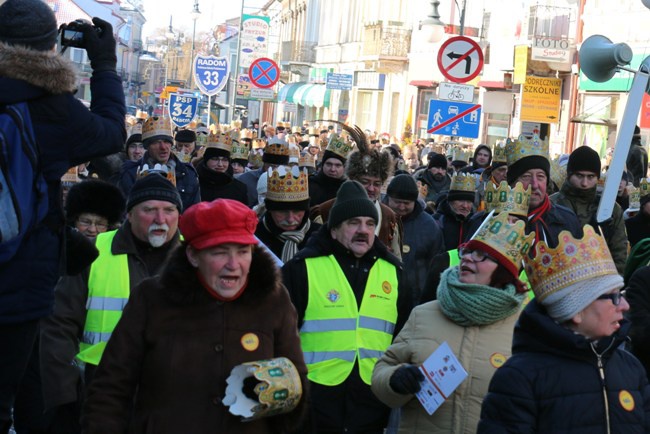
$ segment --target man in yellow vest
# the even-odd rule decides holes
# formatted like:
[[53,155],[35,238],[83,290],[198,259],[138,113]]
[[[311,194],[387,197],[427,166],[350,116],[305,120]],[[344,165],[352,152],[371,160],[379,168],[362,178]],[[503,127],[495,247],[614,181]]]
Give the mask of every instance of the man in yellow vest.
[[140,282],[159,273],[167,255],[179,243],[178,222],[182,206],[180,194],[173,184],[158,173],[151,173],[136,181],[127,199],[127,219],[119,229],[99,234],[95,243],[100,255],[92,265],[78,275],[62,277],[56,288],[54,313],[43,321],[41,327],[41,368],[45,409],[50,411],[55,419],[62,418],[73,425],[78,422],[80,399],[79,392],[82,382],[78,362],[85,362],[84,379],[87,386],[100,361],[104,348],[115,326],[119,320],[130,293]]
[[302,347],[309,373],[311,400],[311,423],[300,432],[313,433],[382,433],[387,424],[389,409],[374,397],[370,389],[371,374],[377,360],[390,344],[408,315],[409,307],[408,292],[399,290],[401,263],[374,234],[378,219],[378,211],[361,184],[355,181],[345,181],[339,190],[325,225],[310,238],[306,246],[283,267],[283,279],[298,313]]

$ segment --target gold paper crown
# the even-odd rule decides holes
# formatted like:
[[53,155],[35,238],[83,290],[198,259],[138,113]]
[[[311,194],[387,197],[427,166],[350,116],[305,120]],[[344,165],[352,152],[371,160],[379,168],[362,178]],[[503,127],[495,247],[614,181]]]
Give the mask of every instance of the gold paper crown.
[[531,187],[524,189],[522,183],[517,182],[514,188],[510,188],[506,181],[502,181],[498,187],[491,182],[488,182],[485,191],[485,195],[486,209],[488,212],[493,210],[497,213],[507,213],[527,217],[531,192]]
[[238,159],[247,160],[249,159],[250,149],[246,143],[242,142],[240,143],[234,142],[232,148],[231,155],[231,159]]
[[243,139],[251,139],[252,141],[253,135],[253,131],[249,129],[244,129],[242,130],[241,131],[240,138]]
[[590,278],[607,275],[617,275],[617,270],[604,238],[598,235],[590,225],[584,225],[583,230],[584,236],[580,239],[574,238],[569,231],[562,231],[558,238],[559,244],[554,248],[550,248],[545,241],[540,241],[534,246],[535,254],[532,259],[528,255],[524,258],[526,272],[536,297],[540,302],[549,296],[569,286]]
[[492,163],[507,163],[506,150],[506,148],[504,143],[498,143],[494,145]]
[[347,142],[336,134],[337,133],[332,133],[327,146],[325,150],[332,152],[340,156],[345,159],[347,159],[349,154],[352,149],[352,144]]
[[551,181],[553,181],[558,188],[561,188],[566,180],[566,164],[561,164],[558,158],[550,161],[550,173]]
[[278,140],[274,138],[275,139],[271,139],[264,149],[264,153],[266,153],[281,156],[289,156],[289,147],[287,142]]
[[642,178],[639,184],[639,188],[640,198],[642,198],[647,195],[650,194],[650,178]]
[[232,151],[232,139],[229,134],[225,133],[219,133],[213,134],[211,133],[208,137],[207,148],[211,148],[224,150],[231,153]]
[[231,121],[230,127],[233,129],[241,129],[241,126],[242,124],[241,120],[233,120],[235,121]]
[[471,174],[460,174],[452,176],[451,184],[449,190],[452,191],[461,191],[472,192],[472,193],[476,191],[476,177]]
[[300,148],[297,144],[293,143],[289,145],[289,156],[290,158],[289,163],[298,163],[300,156]]
[[255,149],[264,149],[266,144],[264,139],[260,139],[262,138],[258,139],[254,139],[252,143],[252,148]]
[[308,130],[308,134],[312,136],[317,136],[319,135],[319,131],[318,128],[314,127],[309,127]]
[[256,169],[262,167],[263,163],[262,156],[259,152],[254,151],[249,153],[249,155],[248,160],[251,167]]
[[499,254],[508,261],[507,267],[513,275],[518,275],[522,264],[522,260],[527,254],[533,244],[534,238],[534,233],[526,234],[526,225],[523,221],[518,220],[514,223],[508,222],[508,213],[501,213],[497,215],[490,213],[473,236],[470,241],[478,242],[488,247],[487,253],[492,254]]
[[142,127],[142,137],[143,141],[156,136],[162,136],[160,135],[168,136],[173,143],[173,139],[171,133],[171,123],[169,118],[165,117],[158,117],[154,116],[147,119],[144,123]]
[[302,128],[299,126],[294,126],[292,127],[291,128],[291,132],[294,134],[302,134]]
[[236,129],[231,129],[233,130],[227,131],[227,133],[230,137],[233,143],[241,141],[240,140],[240,130]]
[[131,127],[129,132],[129,136],[136,134],[142,134],[143,128],[143,127],[142,123],[138,123],[140,122],[136,123]]
[[301,170],[297,167],[288,168],[284,166],[280,166],[276,169],[268,169],[267,191],[266,198],[278,202],[295,202],[309,200],[308,178],[308,174],[305,169]]
[[[222,401],[224,405],[228,406],[231,414],[242,417],[244,422],[252,421],[292,411],[298,404],[302,395],[302,388],[300,376],[294,364],[288,358],[281,357],[272,359],[243,363],[233,368],[230,375],[227,379],[226,393]],[[253,391],[256,399],[252,399],[243,392],[244,386],[244,380],[249,377],[256,379]]]
[[549,159],[549,153],[548,142],[540,139],[538,135],[534,134],[531,140],[527,138],[523,135],[521,135],[515,140],[511,140],[509,137],[506,141],[505,149],[508,167],[509,166],[524,158],[532,156],[540,156]]
[[151,167],[147,164],[145,164],[137,169],[136,176],[136,180],[142,178],[151,174],[156,173],[161,175],[171,182],[176,187],[176,182],[175,171],[166,164],[161,164],[157,163]]
[[299,161],[298,165],[300,168],[304,167],[308,167],[315,168],[316,166],[315,161],[315,157],[308,152],[302,152]]
[[640,203],[641,193],[640,189],[635,187],[631,185],[627,187],[628,191],[629,199],[629,209],[632,210],[639,210],[640,208]]

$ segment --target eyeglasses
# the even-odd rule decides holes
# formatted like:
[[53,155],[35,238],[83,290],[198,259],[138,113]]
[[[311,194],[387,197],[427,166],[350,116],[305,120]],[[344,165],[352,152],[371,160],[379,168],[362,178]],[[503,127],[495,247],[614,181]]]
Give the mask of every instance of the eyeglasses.
[[94,225],[97,230],[100,231],[106,231],[108,228],[108,223],[101,222],[83,218],[79,218],[78,220],[77,218],[77,223],[80,227],[85,228],[89,227],[93,225]]
[[625,291],[620,291],[622,292],[610,293],[601,295],[596,299],[601,300],[611,300],[614,305],[617,306],[619,305],[621,301],[625,296]]
[[482,262],[489,259],[494,262],[498,262],[485,252],[481,250],[459,249],[459,257],[462,259],[463,256],[469,255],[473,262]]

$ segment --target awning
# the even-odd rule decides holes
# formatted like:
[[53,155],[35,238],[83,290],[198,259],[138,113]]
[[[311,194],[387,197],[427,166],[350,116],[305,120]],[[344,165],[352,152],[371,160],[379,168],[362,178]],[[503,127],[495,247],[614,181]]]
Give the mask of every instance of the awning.
[[480,87],[491,89],[507,89],[505,85],[504,81],[485,81],[481,80],[476,84]]
[[438,82],[429,80],[411,80],[408,85],[414,86],[420,88],[434,88],[438,86]]
[[278,101],[284,101],[299,104],[304,106],[319,107],[329,107],[330,99],[330,91],[324,84],[312,84],[304,82],[297,82],[295,83],[290,83],[282,87],[278,93]]

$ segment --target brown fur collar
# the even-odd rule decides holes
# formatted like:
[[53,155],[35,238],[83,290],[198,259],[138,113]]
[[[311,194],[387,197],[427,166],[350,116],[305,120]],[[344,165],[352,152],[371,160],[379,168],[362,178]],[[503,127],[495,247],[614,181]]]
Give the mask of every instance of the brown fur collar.
[[[203,301],[210,296],[199,281],[195,269],[186,258],[186,243],[181,243],[171,254],[159,279],[159,284],[171,300],[179,304],[192,304]],[[254,247],[249,276],[248,284],[245,290],[238,300],[247,303],[256,303],[264,296],[282,284],[278,267],[270,255],[260,247]]]
[[0,76],[25,81],[37,87],[45,89],[50,94],[61,94],[74,92],[77,86],[76,70],[71,61],[54,51],[38,51],[19,46],[10,45],[0,42]]

